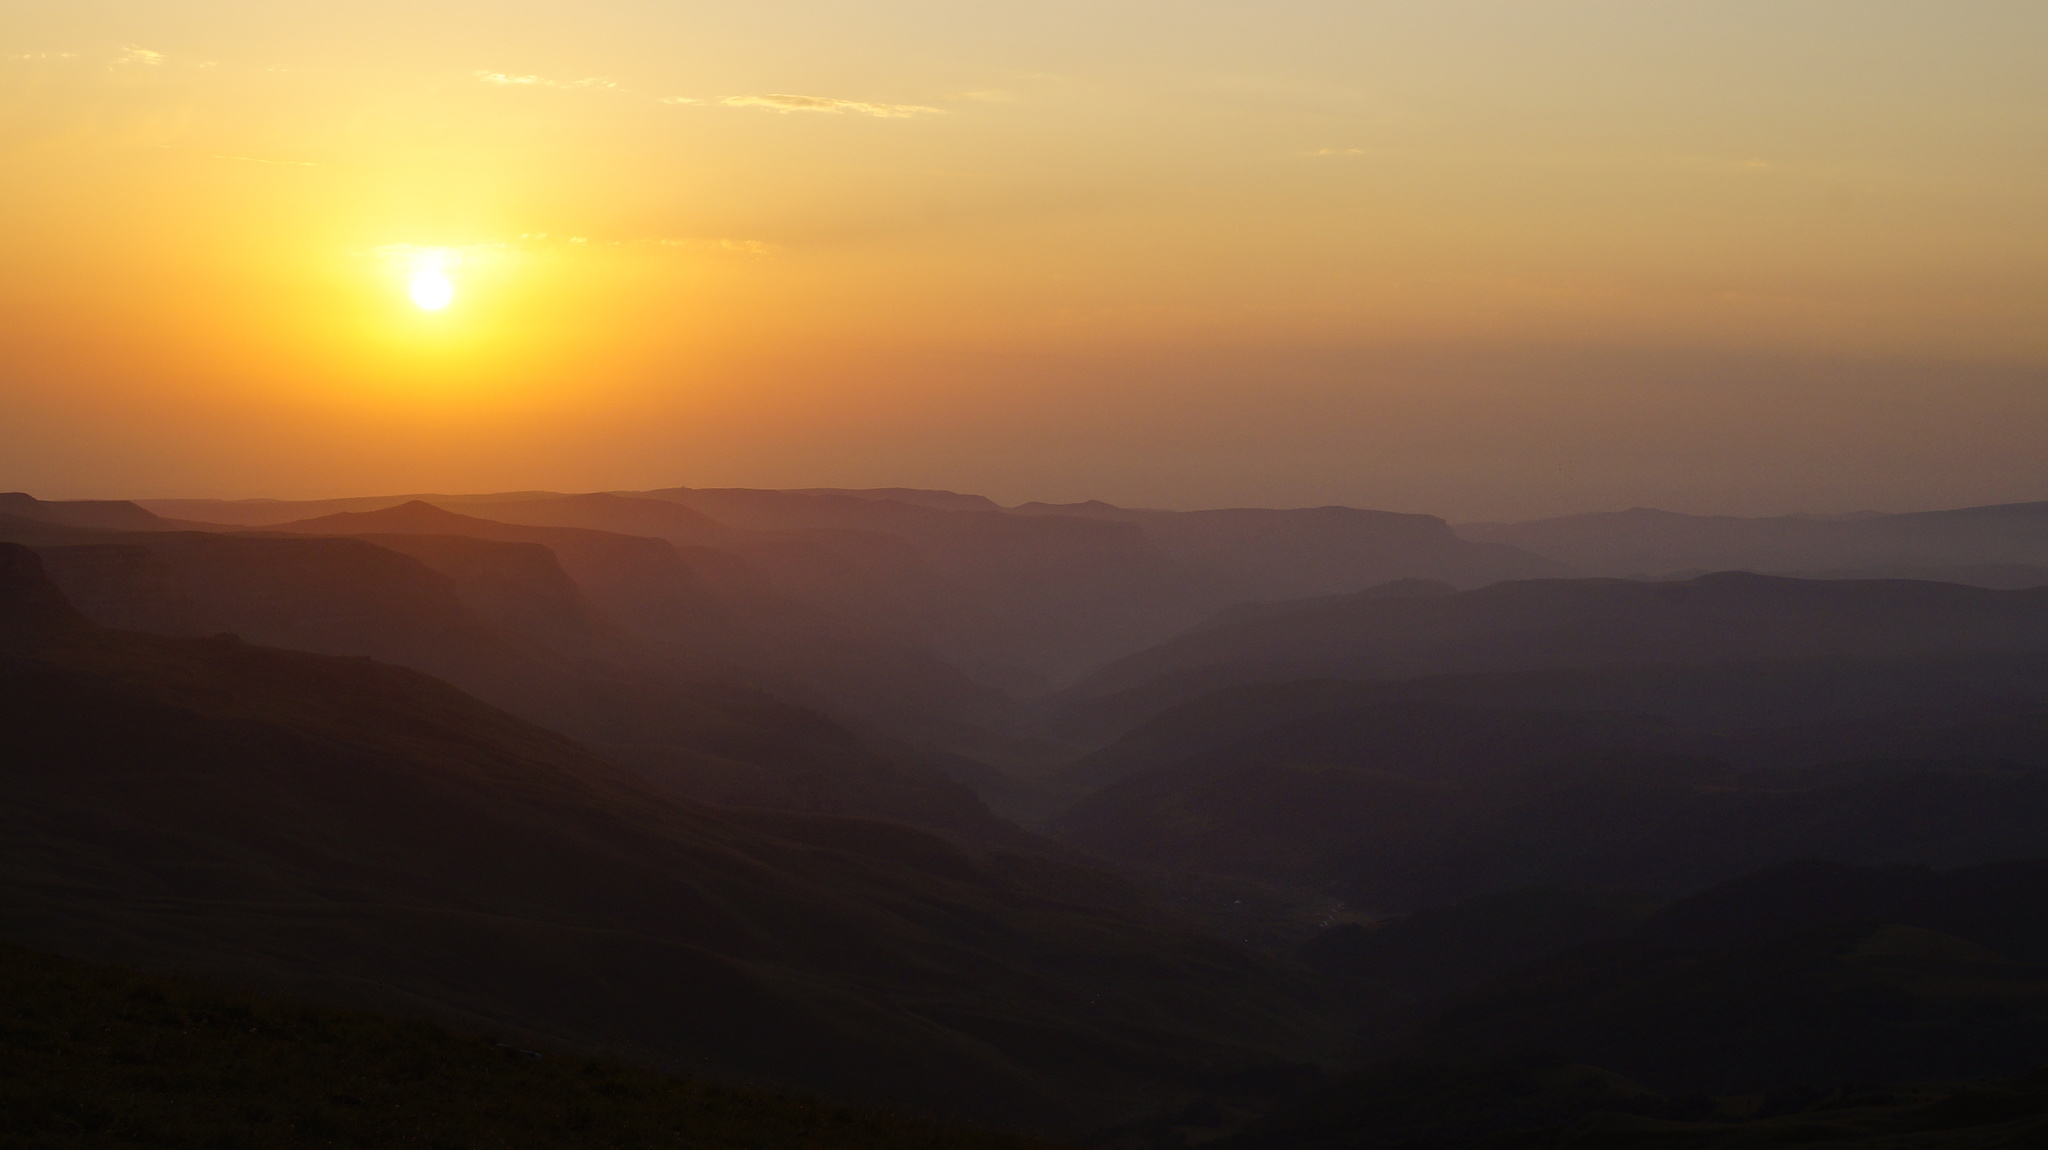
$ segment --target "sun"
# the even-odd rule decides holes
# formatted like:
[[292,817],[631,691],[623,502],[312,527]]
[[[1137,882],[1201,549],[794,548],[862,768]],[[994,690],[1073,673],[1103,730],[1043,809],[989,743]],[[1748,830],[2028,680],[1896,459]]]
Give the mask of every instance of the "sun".
[[409,294],[412,301],[419,308],[429,311],[438,311],[448,307],[455,297],[454,283],[437,263],[424,265],[415,271],[410,281]]

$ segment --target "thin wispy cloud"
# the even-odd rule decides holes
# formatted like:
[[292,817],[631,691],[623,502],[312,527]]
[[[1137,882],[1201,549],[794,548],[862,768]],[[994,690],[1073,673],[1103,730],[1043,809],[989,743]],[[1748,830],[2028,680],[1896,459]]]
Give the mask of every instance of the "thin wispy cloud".
[[217,154],[212,158],[227,160],[277,166],[289,166],[308,167],[321,166],[316,162],[246,156],[242,155]]
[[537,75],[479,71],[474,74],[480,82],[500,86],[523,87],[540,87],[558,89],[609,89],[619,87],[614,81],[606,77],[587,77],[575,80],[563,81]]
[[116,60],[117,64],[128,65],[159,66],[165,62],[166,56],[162,53],[134,45],[126,45]]
[[639,242],[662,248],[679,248],[700,251],[735,254],[758,257],[770,255],[775,251],[774,245],[755,240],[727,238],[694,238],[656,237]]
[[1354,147],[1342,148],[1327,147],[1314,150],[1303,154],[1315,157],[1351,156],[1361,156],[1367,154],[1366,150]]
[[781,113],[798,112],[813,112],[834,114],[853,113],[885,118],[906,118],[921,114],[944,114],[944,110],[927,106],[874,103],[823,97],[788,94],[728,96],[718,102],[729,107],[756,107]]
[[694,98],[682,96],[669,96],[656,99],[658,103],[673,105],[698,104],[702,102]]

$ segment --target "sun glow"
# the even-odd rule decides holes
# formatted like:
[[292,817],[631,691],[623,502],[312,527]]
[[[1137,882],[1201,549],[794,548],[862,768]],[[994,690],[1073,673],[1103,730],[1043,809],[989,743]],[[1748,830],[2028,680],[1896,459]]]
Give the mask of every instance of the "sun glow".
[[414,304],[423,310],[438,311],[447,307],[453,300],[455,291],[453,282],[438,262],[425,263],[414,272],[410,280],[409,295]]

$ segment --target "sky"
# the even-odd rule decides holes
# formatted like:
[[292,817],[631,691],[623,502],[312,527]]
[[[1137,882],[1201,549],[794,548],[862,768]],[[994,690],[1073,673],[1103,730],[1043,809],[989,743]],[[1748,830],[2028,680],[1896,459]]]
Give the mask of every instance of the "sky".
[[1732,514],[1918,509],[2048,497],[2048,7],[2037,0],[1266,0],[1032,0],[752,0],[0,0],[0,487],[51,497],[313,497],[384,492],[735,486],[925,486],[1029,499],[1175,507],[1345,503],[1473,520],[1644,506]]

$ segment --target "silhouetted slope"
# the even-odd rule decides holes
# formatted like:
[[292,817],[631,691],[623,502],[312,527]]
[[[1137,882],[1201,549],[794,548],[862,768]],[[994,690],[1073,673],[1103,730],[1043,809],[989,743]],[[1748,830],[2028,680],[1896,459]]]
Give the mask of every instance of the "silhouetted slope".
[[[1290,510],[1232,509],[1192,512],[1129,510],[1098,503],[1003,509],[981,496],[905,489],[791,491],[675,488],[644,492],[560,496],[543,493],[422,497],[455,513],[532,526],[592,529],[667,540],[702,579],[764,577],[775,592],[850,624],[869,635],[925,648],[984,682],[1019,691],[1039,691],[1094,665],[1152,645],[1235,603],[1350,592],[1388,579],[1430,577],[1472,587],[1504,579],[1567,573],[1564,567],[1514,548],[1459,539],[1440,519],[1337,507]],[[170,514],[246,524],[302,521],[321,512],[391,515],[403,497],[298,504],[177,501],[151,503]],[[838,690],[853,690],[859,676],[844,676]],[[360,522],[349,530],[399,530]]]
[[2048,1029],[2048,862],[2007,862],[1940,874],[1921,868],[1861,869],[1808,861],[1791,863],[1733,880],[1661,910],[1627,932],[1533,960],[1458,1000],[1403,1045],[1396,1059],[1359,1071],[1247,1131],[1233,1144],[1248,1148],[1389,1147],[1400,1145],[1743,1147],[1789,1145],[2030,1146],[2048,1117],[2041,1078],[1975,1087],[1879,1086],[1885,1083],[1950,1082],[2018,1073],[2039,1064]]
[[108,500],[86,501],[42,501],[22,492],[0,493],[0,515],[10,516],[68,526],[114,530],[144,531],[168,529],[171,525],[133,502]]
[[605,530],[617,533],[665,539],[679,547],[728,547],[750,533],[732,528],[690,508],[671,501],[598,493],[467,504],[448,504],[446,510],[459,508],[461,514],[511,524]]
[[1001,510],[1000,505],[984,496],[929,489],[899,488],[856,489],[830,488],[792,489],[791,494],[808,495],[844,496],[955,510]]
[[1666,894],[1682,893],[1775,862],[1811,855],[1857,863],[1958,865],[2048,853],[2048,722],[2037,708],[1934,729],[1892,732],[1896,758],[1740,775],[1721,762],[1684,753],[1702,741],[1668,722],[1621,715],[1495,712],[1430,704],[1387,704],[1314,719],[1214,751],[1138,772],[1089,796],[1056,820],[1055,831],[1086,850],[1155,867],[1249,877],[1340,892],[1356,908],[1388,910],[1425,906],[1525,884],[1628,885]]
[[340,655],[364,655],[426,671],[532,721],[587,741],[681,795],[702,801],[890,818],[982,841],[1024,845],[1028,837],[991,813],[966,785],[938,770],[912,749],[858,736],[823,716],[737,685],[704,683],[589,614],[578,592],[539,545],[426,535],[345,538],[169,532],[122,534],[30,524],[25,531],[0,520],[0,536],[36,543],[53,578],[92,618],[104,625],[176,635],[236,634],[251,642]]
[[523,1049],[414,1020],[313,1006],[0,946],[0,1141],[19,1150],[117,1146],[336,1146],[648,1147],[675,1144],[748,1150],[767,1144],[839,1148],[1027,1150],[1030,1140],[791,1097],[702,1084],[612,1062]]
[[1657,908],[1654,898],[1621,890],[1549,887],[1525,887],[1481,895],[1469,900],[1371,924],[1348,923],[1329,928],[1300,950],[1302,961],[1335,979],[1360,988],[1392,990],[1412,1004],[1432,1004],[1477,987],[1523,964],[1595,941],[1625,935]]
[[1261,723],[1245,710],[1226,709],[1235,699],[1229,692],[1186,707],[1170,716],[1183,722],[1178,726],[1160,720],[1130,739],[1081,760],[1070,772],[1074,785],[1097,788],[1144,771],[1168,766],[1179,777],[1209,776],[1267,763],[1340,764],[1377,772],[1441,781],[1469,779],[1587,751],[1621,747],[1675,751],[1695,751],[1697,738],[1670,720],[1638,714],[1486,709],[1424,701],[1360,699],[1367,692],[1347,683],[1349,706],[1330,706],[1295,716],[1266,715]]
[[1989,1082],[1876,1084],[1831,1088],[1793,1087],[1760,1095],[1666,1098],[1618,1075],[1550,1055],[1473,1066],[1403,1063],[1374,1068],[1219,1145],[1230,1150],[1384,1150],[1419,1147],[1551,1150],[1562,1145],[1627,1150],[1759,1150],[1817,1146],[1995,1150],[2036,1145],[2048,1131],[2048,1072]]
[[[1208,1072],[1306,1050],[1318,1032],[1305,985],[1253,956],[1046,891],[1049,872],[966,855],[908,829],[784,815],[771,833],[674,801],[607,762],[419,674],[369,662],[258,648],[227,640],[181,640],[97,630],[60,614],[45,587],[21,573],[1,614],[11,636],[0,718],[11,742],[0,784],[0,896],[8,938],[49,949],[203,970],[430,1011],[449,1017],[848,1094],[1038,1123],[1072,1122],[1158,1101]],[[13,573],[35,569],[20,548],[1,547]]]
[[[927,644],[937,631],[925,601],[933,591],[932,576],[915,547],[899,536],[882,532],[827,528],[753,529],[727,526],[672,500],[605,494],[591,494],[541,499],[459,504],[463,513],[509,523],[590,528],[665,539],[691,558],[704,558],[714,551],[743,560],[746,568],[780,593],[871,633],[918,645]],[[765,587],[749,588],[758,595]]]
[[[1071,785],[1090,789],[1169,762],[1236,751],[1246,762],[1311,750],[1336,762],[1362,762],[1371,748],[1329,739],[1349,723],[1399,704],[1655,716],[1685,728],[1663,744],[1726,759],[1739,770],[1801,766],[1828,761],[1925,753],[1913,734],[2048,703],[2048,653],[1990,652],[1977,654],[1717,663],[1690,666],[1565,668],[1375,681],[1318,679],[1227,688],[1166,709],[1074,763],[1064,775]],[[1369,737],[1370,723],[1352,728]]]
[[532,491],[474,495],[412,494],[309,500],[285,500],[262,498],[238,500],[198,499],[140,499],[136,503],[161,516],[195,523],[249,527],[267,527],[340,513],[376,511],[416,501],[465,505],[500,500],[529,500],[551,497],[557,493]]
[[1028,504],[1005,512],[976,497],[927,492],[801,492],[671,489],[643,494],[682,503],[728,525],[763,531],[832,530],[896,536],[915,547],[922,570],[914,576],[929,585],[926,627],[942,654],[988,679],[1024,687],[1069,676],[1084,667],[1155,642],[1235,602],[1351,591],[1396,577],[1435,577],[1471,586],[1504,579],[1566,573],[1561,566],[1511,548],[1461,540],[1438,518],[1335,507],[1297,510],[1232,509],[1192,512],[1129,510],[1097,502],[1068,505]]
[[[974,742],[973,723],[1000,719],[1001,696],[916,647],[860,634],[816,607],[779,593],[749,563],[724,551],[695,547],[677,548],[666,539],[572,526],[531,526],[461,515],[419,501],[374,512],[346,513],[283,527],[289,531],[381,538],[389,534],[460,535],[479,539],[536,543],[548,547],[600,612],[702,677],[737,679],[811,705],[864,717],[897,735],[941,741]],[[570,509],[627,507],[628,517],[639,519],[638,502],[597,496],[569,498]]]
[[1467,524],[1456,528],[1467,539],[1518,546],[1591,573],[1620,576],[1706,570],[1788,571],[1915,566],[1949,567],[1979,564],[2048,564],[2048,503],[2024,503],[1911,514],[1750,518],[1687,515],[1644,508],[1518,523]]
[[488,540],[534,543],[550,548],[566,572],[601,611],[635,631],[675,643],[714,642],[723,635],[727,612],[710,588],[707,580],[663,540],[579,528],[518,526],[451,512],[419,500],[395,507],[369,512],[348,512],[280,525],[279,530],[308,534],[360,536],[401,534],[469,537]]
[[1599,579],[1510,582],[1448,596],[1354,596],[1201,629],[1112,664],[1065,693],[1071,707],[1123,693],[1129,697],[1107,706],[1135,719],[1228,685],[1323,677],[1380,678],[1607,665],[1663,666],[1737,660],[1899,656],[1955,652],[2048,650],[2048,591],[1995,591],[1940,583],[1810,581],[1727,572],[1672,584]]
[[1914,565],[1898,564],[1883,566],[1771,572],[1798,578],[1863,580],[1898,579],[1955,583],[2001,590],[2018,590],[2048,586],[2048,566],[2018,563],[1986,563],[1955,565]]
[[1125,509],[1094,501],[1063,505],[1032,503],[1016,508],[1016,513],[1073,516],[1136,524],[1165,554],[1205,579],[1222,602],[1279,600],[1348,593],[1396,579],[1432,578],[1462,587],[1476,587],[1500,581],[1576,574],[1567,566],[1507,545],[1466,541],[1436,516],[1392,513],[1336,506],[1285,510],[1241,508],[1181,512]]
[[553,550],[540,543],[480,539],[462,535],[373,534],[354,537],[384,549],[412,557],[451,581],[463,607],[485,622],[507,633],[527,637],[563,653],[615,659],[645,659],[652,652],[597,610],[559,563]]
[[850,532],[898,537],[913,548],[922,590],[922,627],[941,656],[992,684],[1027,690],[1168,634],[1206,609],[1178,571],[1135,526],[1066,516],[1034,517],[989,510],[830,493],[808,494],[763,490],[673,488],[640,493],[685,505],[727,525],[759,531]]
[[1939,874],[1915,867],[1880,871],[1800,861],[1735,880],[1659,912],[1626,938],[1556,955],[1497,980],[1447,1012],[1414,1047],[1420,1055],[1476,1059],[1538,1051],[1604,1066],[1665,1092],[1746,1093],[1794,1085],[1974,1078],[2019,1072],[2037,1064],[2048,1034],[2048,862],[2009,862]]

